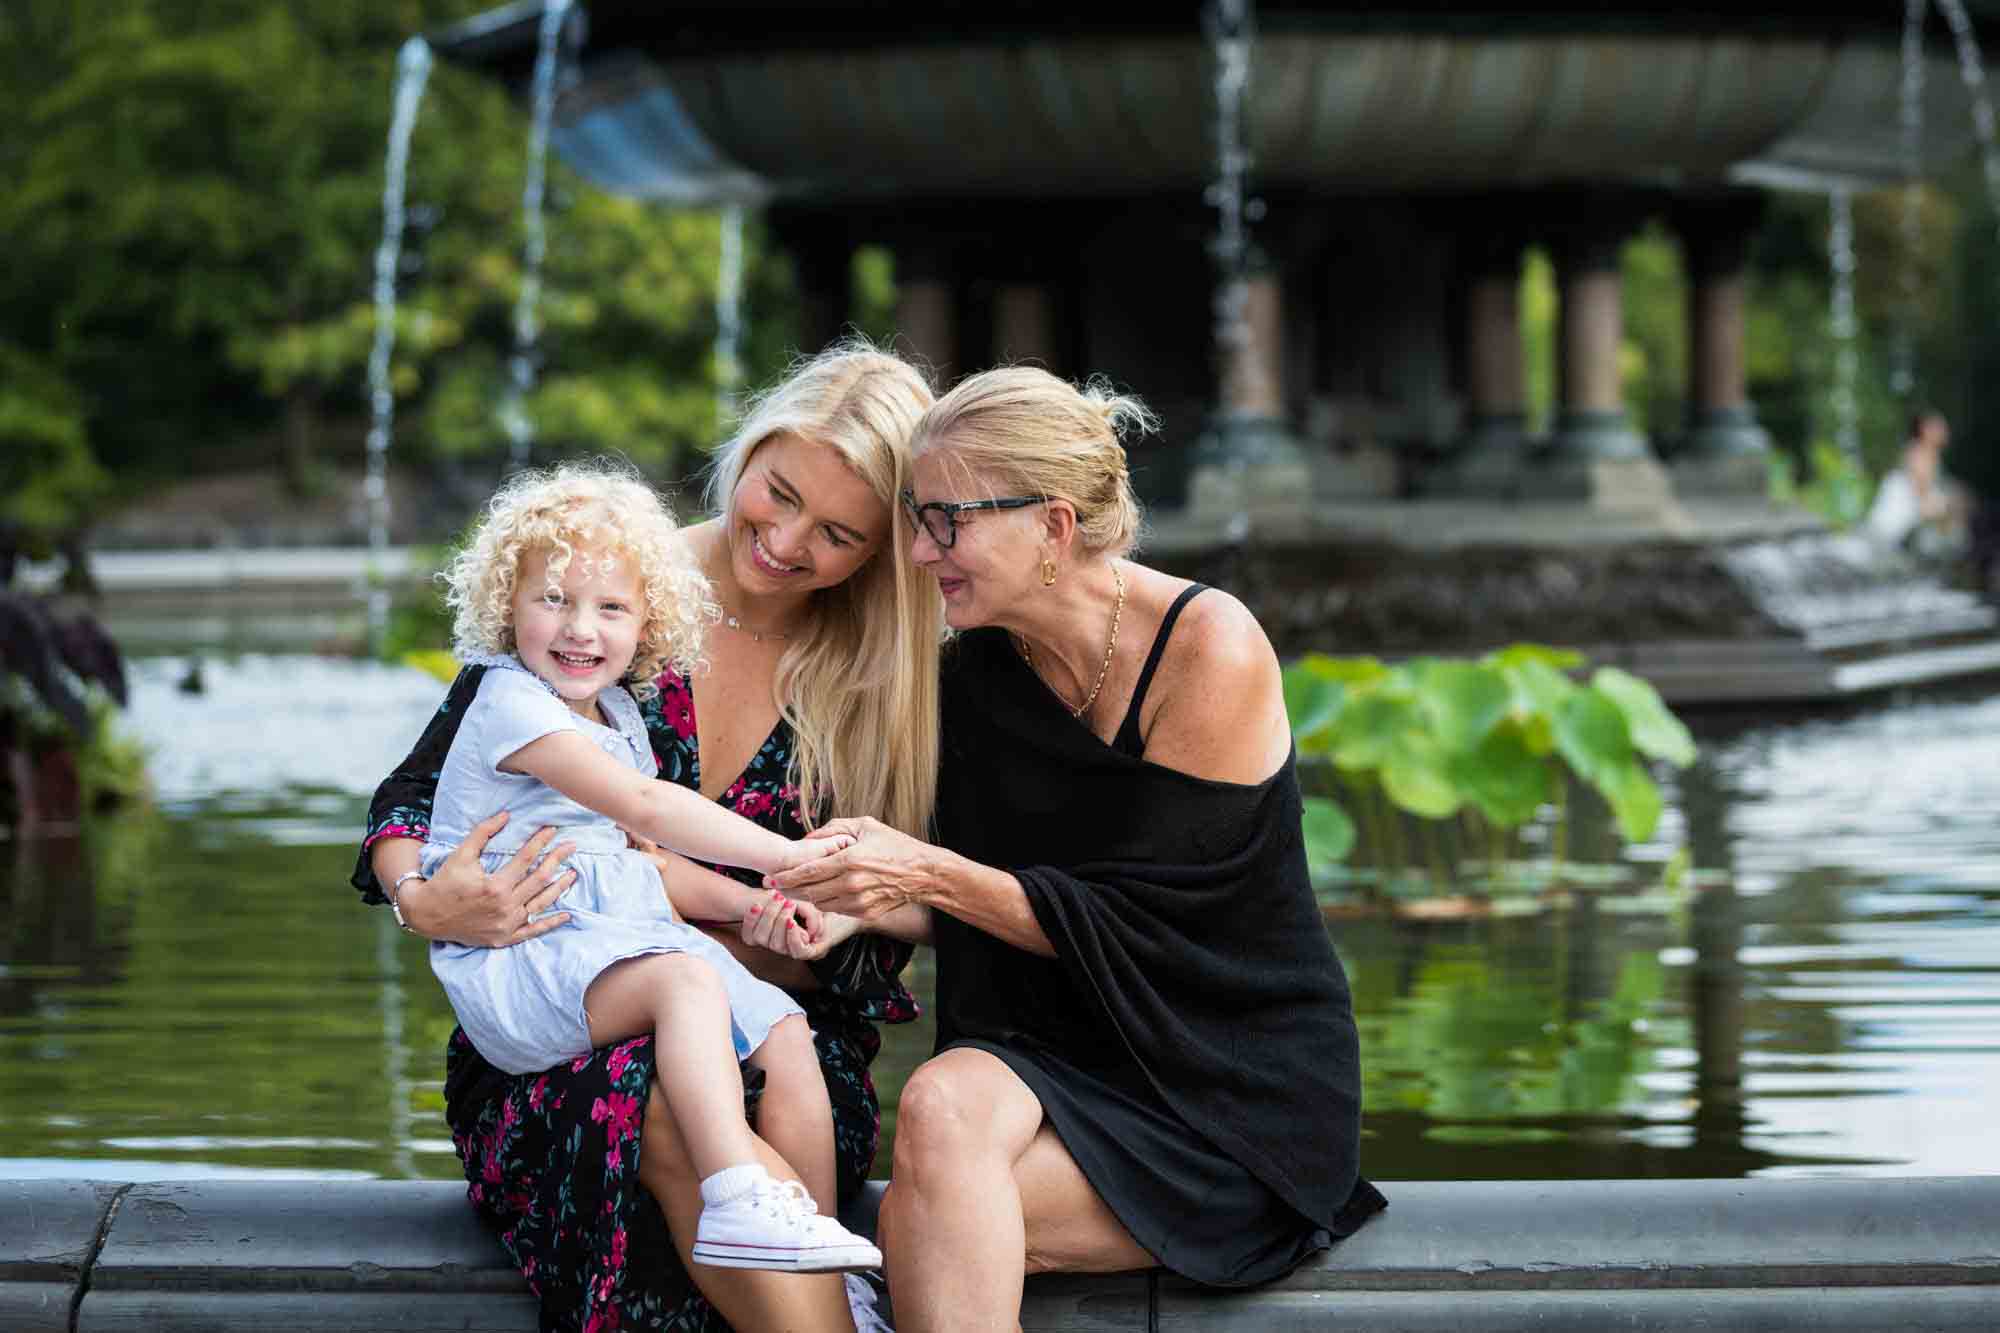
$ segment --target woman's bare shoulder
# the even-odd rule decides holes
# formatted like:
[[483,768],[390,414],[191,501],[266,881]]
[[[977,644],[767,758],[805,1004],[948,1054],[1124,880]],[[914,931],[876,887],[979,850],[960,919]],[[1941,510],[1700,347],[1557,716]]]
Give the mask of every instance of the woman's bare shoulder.
[[1268,778],[1289,755],[1289,728],[1285,718],[1281,673],[1276,653],[1258,620],[1236,596],[1211,586],[1187,603],[1167,642],[1151,692],[1151,716],[1145,732],[1146,758],[1200,778],[1254,784]]

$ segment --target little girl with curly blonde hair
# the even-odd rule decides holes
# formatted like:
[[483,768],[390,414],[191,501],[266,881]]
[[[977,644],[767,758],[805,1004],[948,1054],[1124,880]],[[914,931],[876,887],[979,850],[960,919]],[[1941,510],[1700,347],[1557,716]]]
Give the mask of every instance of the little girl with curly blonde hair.
[[[503,949],[433,942],[430,961],[474,1047],[506,1073],[534,1073],[629,1037],[653,1034],[658,1081],[704,1180],[694,1260],[727,1267],[833,1271],[879,1266],[880,1252],[814,1207],[834,1194],[832,1118],[812,1036],[801,1008],[684,920],[740,921],[758,897],[745,886],[705,868],[673,860],[670,884],[650,857],[628,846],[628,831],[697,860],[773,872],[837,850],[843,839],[788,840],[678,785],[655,781],[656,765],[635,698],[665,668],[695,670],[703,631],[719,612],[660,498],[630,469],[602,463],[515,474],[445,572],[459,657],[488,666],[440,770],[432,822],[419,873],[430,875],[488,813],[508,810],[507,827],[483,851],[488,871],[506,862],[537,829],[554,826],[575,849],[565,864],[575,877],[556,903],[566,925]],[[764,1074],[764,1137],[806,1180],[778,1182],[760,1165],[745,1108],[740,1059]],[[798,904],[795,941],[808,945],[826,925],[810,905]]]

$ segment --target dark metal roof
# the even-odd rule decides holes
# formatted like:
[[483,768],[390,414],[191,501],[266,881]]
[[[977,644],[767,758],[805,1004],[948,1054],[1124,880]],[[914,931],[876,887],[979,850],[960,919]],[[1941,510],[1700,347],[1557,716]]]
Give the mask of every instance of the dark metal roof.
[[[592,46],[631,49],[674,60],[717,54],[1071,40],[1095,36],[1167,36],[1201,31],[1203,5],[1197,0],[1164,0],[1133,6],[1060,0],[876,0],[872,3],[801,0],[734,0],[665,4],[652,0],[595,0],[575,7],[587,11]],[[1468,37],[1582,35],[1689,35],[1900,39],[1902,8],[1891,0],[1712,0],[1683,4],[1509,2],[1505,0],[1407,0],[1389,5],[1296,0],[1261,0],[1254,9],[1261,32],[1400,33]],[[452,57],[515,75],[531,64],[543,0],[518,0],[434,33],[433,44]],[[1985,49],[2000,41],[2000,0],[1966,0]],[[1945,22],[1933,13],[1926,24],[1930,47],[1941,55],[1952,49]]]
[[[1195,189],[1212,174],[1211,71],[1198,2],[1173,0],[1138,11],[1031,0],[875,4],[592,0],[571,21],[577,65],[559,100],[553,142],[569,162],[606,189],[691,203],[781,195],[836,200],[1140,194]],[[1554,184],[1870,183],[1898,179],[1901,6],[1887,0],[1660,6],[1408,2],[1390,8],[1267,0],[1257,8],[1257,49],[1245,116],[1260,186],[1316,192],[1537,188]],[[532,65],[543,2],[524,0],[436,34],[443,53],[523,83]],[[1932,17],[1926,88],[1926,163],[1937,168],[1959,160],[1971,142],[1971,117],[1944,22]],[[2000,18],[2000,0],[1977,0],[1979,15]]]

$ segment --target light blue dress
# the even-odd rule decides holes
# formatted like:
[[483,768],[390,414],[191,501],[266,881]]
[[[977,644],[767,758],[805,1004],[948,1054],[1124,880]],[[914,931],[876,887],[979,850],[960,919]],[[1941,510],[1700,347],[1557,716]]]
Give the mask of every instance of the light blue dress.
[[429,959],[466,1033],[482,1056],[509,1075],[537,1072],[592,1050],[583,1000],[589,985],[605,968],[624,959],[652,953],[684,952],[707,960],[723,978],[731,1004],[733,1040],[739,1060],[755,1050],[781,1018],[804,1011],[781,990],[756,978],[709,936],[674,919],[659,873],[648,859],[627,847],[625,832],[612,820],[570,800],[534,777],[500,771],[499,763],[537,738],[560,731],[576,731],[633,769],[653,777],[658,771],[636,701],[621,687],[606,689],[597,701],[609,725],[597,725],[575,713],[512,655],[478,659],[489,666],[440,772],[421,869],[431,875],[478,822],[504,808],[511,818],[481,856],[487,871],[498,869],[540,828],[554,826],[577,848],[565,863],[577,876],[552,909],[571,914],[568,924],[518,945],[493,949],[433,941]]

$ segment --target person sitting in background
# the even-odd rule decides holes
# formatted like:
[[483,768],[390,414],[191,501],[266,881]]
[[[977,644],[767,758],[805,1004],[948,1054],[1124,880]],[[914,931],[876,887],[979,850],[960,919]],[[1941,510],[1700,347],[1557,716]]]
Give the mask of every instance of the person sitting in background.
[[1944,555],[1962,544],[1966,504],[1962,489],[1942,473],[1941,460],[1952,434],[1943,413],[1926,407],[1912,414],[1899,465],[1882,478],[1863,526],[1868,537],[1884,549],[1912,549],[1923,555]]

